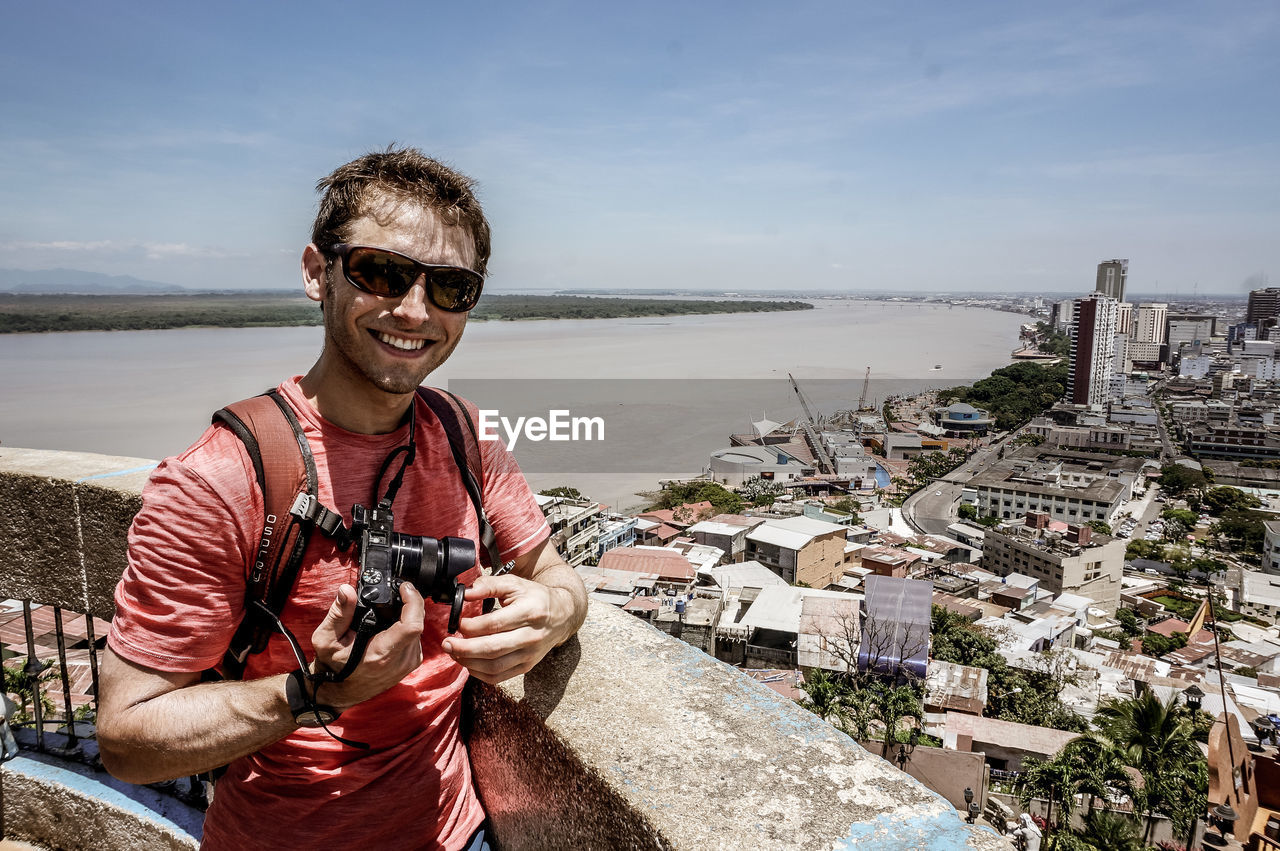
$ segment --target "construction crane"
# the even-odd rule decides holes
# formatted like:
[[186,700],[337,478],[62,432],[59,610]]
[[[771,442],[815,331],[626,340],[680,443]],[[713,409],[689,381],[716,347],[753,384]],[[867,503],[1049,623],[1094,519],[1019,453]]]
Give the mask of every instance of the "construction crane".
[[860,413],[869,412],[874,410],[874,406],[868,407],[866,403],[869,390],[869,386],[871,371],[871,367],[867,366],[861,393],[858,403],[857,410]]
[[820,472],[825,474],[834,473],[835,466],[826,451],[817,432],[819,425],[805,397],[793,376],[788,372],[788,377],[804,411],[805,419],[801,424],[815,457],[815,462]]

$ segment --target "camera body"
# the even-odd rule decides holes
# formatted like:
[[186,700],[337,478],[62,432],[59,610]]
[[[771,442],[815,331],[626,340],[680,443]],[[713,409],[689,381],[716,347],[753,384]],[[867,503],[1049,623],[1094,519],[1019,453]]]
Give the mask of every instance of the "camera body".
[[457,537],[434,538],[394,532],[394,516],[389,502],[385,500],[369,510],[357,503],[353,508],[352,530],[358,538],[358,568],[356,589],[358,605],[355,623],[362,624],[371,620],[375,630],[385,629],[398,620],[402,606],[398,587],[403,582],[411,582],[424,598],[451,606],[448,632],[456,632],[466,588],[456,578],[476,564],[477,549],[473,541]]

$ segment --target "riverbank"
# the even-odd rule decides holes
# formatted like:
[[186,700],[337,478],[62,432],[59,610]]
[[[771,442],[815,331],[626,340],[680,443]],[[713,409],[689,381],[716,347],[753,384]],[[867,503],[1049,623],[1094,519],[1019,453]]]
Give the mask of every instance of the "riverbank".
[[[322,319],[319,305],[299,293],[281,291],[138,295],[0,294],[0,333],[34,333],[80,331],[132,331],[189,328],[235,328],[320,326]],[[471,313],[470,321],[501,321],[602,319],[812,310],[809,302],[758,299],[732,300],[613,298],[549,295],[494,295],[486,295]]]

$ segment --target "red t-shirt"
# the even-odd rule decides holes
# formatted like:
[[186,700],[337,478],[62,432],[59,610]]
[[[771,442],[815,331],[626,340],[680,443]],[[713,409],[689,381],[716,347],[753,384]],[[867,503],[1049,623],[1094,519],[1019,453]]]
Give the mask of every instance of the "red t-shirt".
[[[485,817],[472,788],[469,761],[459,734],[460,694],[469,673],[441,651],[450,607],[427,600],[422,665],[389,691],[348,710],[331,727],[338,735],[370,744],[368,752],[344,746],[320,730],[301,729],[263,750],[233,762],[218,785],[204,828],[203,848],[318,847],[336,841],[388,849],[459,848]],[[159,465],[143,492],[143,505],[130,530],[128,566],[115,592],[116,612],[108,639],[115,653],[140,665],[166,672],[199,672],[218,665],[242,616],[247,574],[263,524],[263,504],[250,461],[240,441],[225,427],[213,426],[186,452]],[[454,462],[444,430],[426,404],[416,399],[417,454],[393,503],[397,533],[478,540],[478,521]],[[407,441],[408,425],[384,436],[351,433],[323,420],[301,394],[296,377],[279,388],[299,418],[314,453],[321,501],[351,523],[352,504],[374,505],[373,480],[386,455]],[[483,500],[504,561],[526,554],[549,535],[548,527],[516,463],[497,440],[481,442]],[[328,537],[313,533],[295,589],[280,616],[312,659],[310,636],[332,602],[339,583],[355,584],[356,547],[340,553]],[[276,634],[264,652],[250,657],[245,680],[293,670],[298,666],[284,638]],[[479,614],[480,601],[466,604],[466,616]],[[469,585],[478,574],[478,566],[460,578]]]

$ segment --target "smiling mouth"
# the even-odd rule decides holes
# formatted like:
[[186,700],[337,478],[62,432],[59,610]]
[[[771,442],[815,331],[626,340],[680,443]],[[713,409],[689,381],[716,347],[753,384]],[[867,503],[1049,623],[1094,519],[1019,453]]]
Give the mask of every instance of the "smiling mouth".
[[424,348],[430,341],[423,339],[412,339],[395,336],[379,331],[371,331],[372,335],[381,342],[394,348],[404,351],[415,351]]

